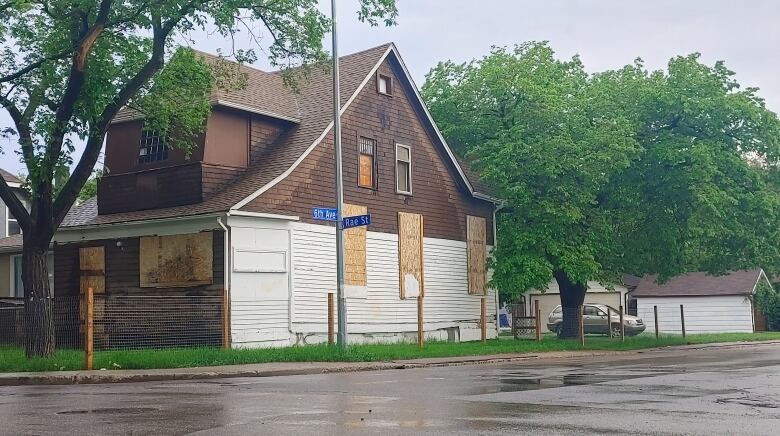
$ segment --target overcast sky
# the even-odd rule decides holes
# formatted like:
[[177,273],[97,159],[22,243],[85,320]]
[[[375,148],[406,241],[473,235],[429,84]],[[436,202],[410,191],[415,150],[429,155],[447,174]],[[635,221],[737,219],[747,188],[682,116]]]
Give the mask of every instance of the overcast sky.
[[[399,25],[391,28],[372,28],[356,21],[357,0],[339,0],[339,18],[340,54],[350,53],[391,41],[396,43],[418,86],[422,85],[426,72],[439,61],[449,59],[462,62],[483,56],[493,45],[508,46],[531,40],[548,40],[561,58],[579,54],[589,72],[617,68],[641,56],[650,69],[663,68],[673,55],[701,52],[704,62],[711,64],[723,59],[743,86],[757,86],[771,110],[780,111],[780,58],[777,51],[780,46],[780,0],[519,0],[399,0]],[[4,153],[0,158],[0,166],[14,173],[23,170],[11,143],[1,142]],[[226,41],[204,34],[195,34],[196,48],[215,52]],[[0,110],[0,129],[8,124],[7,115]],[[329,0],[322,6],[328,11]],[[261,59],[257,66],[266,67]]]

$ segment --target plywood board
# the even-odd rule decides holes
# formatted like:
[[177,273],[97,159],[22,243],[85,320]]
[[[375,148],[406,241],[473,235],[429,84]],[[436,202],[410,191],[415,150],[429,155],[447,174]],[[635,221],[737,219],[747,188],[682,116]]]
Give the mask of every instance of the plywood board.
[[210,231],[201,233],[164,236],[140,237],[139,265],[140,287],[182,287],[207,284],[213,284],[213,235]]
[[486,264],[487,260],[486,239],[486,222],[485,218],[472,216],[467,216],[467,239],[468,261],[468,290],[469,294],[478,295],[486,295]]
[[400,299],[423,297],[424,295],[423,247],[424,226],[422,215],[418,214],[398,212],[399,246],[399,267]]
[[87,289],[91,287],[95,294],[100,294],[105,293],[105,253],[103,245],[95,247],[83,247],[79,249],[80,288],[80,293],[85,294]]
[[[345,262],[345,284],[349,286],[367,286],[366,259],[366,245],[367,227],[362,226],[344,230]],[[347,217],[367,214],[367,207],[349,204],[344,204],[344,210],[343,215]]]

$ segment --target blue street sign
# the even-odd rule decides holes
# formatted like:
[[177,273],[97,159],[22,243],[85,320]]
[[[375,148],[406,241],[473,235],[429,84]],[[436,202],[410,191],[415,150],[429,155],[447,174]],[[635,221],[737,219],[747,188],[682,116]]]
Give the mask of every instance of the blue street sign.
[[367,215],[362,215],[343,218],[343,228],[345,229],[362,226],[366,226],[371,224],[371,218],[370,214],[365,214]]
[[333,208],[321,208],[317,207],[312,209],[312,215],[313,219],[318,220],[333,221],[337,221],[337,209]]

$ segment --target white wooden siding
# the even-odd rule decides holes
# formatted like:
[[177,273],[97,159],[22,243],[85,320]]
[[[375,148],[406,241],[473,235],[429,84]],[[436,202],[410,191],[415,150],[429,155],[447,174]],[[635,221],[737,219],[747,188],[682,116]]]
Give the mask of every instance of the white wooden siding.
[[248,347],[286,345],[290,344],[289,317],[290,275],[289,260],[283,269],[275,258],[272,265],[267,265],[263,256],[257,257],[255,253],[271,253],[289,259],[290,232],[288,223],[273,220],[245,218],[233,218],[228,222],[231,226],[231,278],[230,282],[231,306],[231,325],[232,341],[234,345]]
[[[349,333],[372,335],[376,338],[388,338],[390,334],[416,332],[417,324],[416,299],[401,300],[399,294],[398,261],[398,240],[395,234],[367,232],[367,298],[351,298],[347,300]],[[424,238],[424,284],[425,288],[424,311],[425,328],[427,332],[454,327],[460,328],[460,340],[477,339],[479,334],[480,297],[467,294],[467,255],[465,242],[428,238]],[[300,336],[318,336],[327,331],[327,292],[335,292],[335,228],[327,226],[293,223],[293,309],[292,320],[294,333]],[[495,337],[495,298],[492,292],[487,297],[488,334]]]
[[680,305],[684,306],[686,332],[691,333],[753,332],[752,304],[747,296],[706,296],[702,297],[643,297],[637,298],[637,307],[638,315],[647,326],[646,332],[653,335],[655,330],[654,315],[654,306],[658,306],[659,329],[660,333],[681,334]]

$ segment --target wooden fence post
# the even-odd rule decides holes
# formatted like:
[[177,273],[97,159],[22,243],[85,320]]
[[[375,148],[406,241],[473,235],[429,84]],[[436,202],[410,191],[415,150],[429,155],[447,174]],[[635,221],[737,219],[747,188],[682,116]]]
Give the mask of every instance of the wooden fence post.
[[659,338],[659,334],[658,315],[658,309],[656,304],[654,307],[654,316],[655,336],[657,340]]
[[681,327],[683,339],[684,338],[686,337],[685,319],[684,316],[684,309],[683,304],[680,304]]
[[232,338],[230,322],[230,297],[229,292],[226,288],[223,292],[223,347],[227,349],[232,348]]
[[585,347],[585,339],[584,318],[584,306],[580,305],[582,306],[579,306],[579,331],[581,346]]
[[92,287],[88,287],[86,292],[85,299],[85,335],[84,339],[85,359],[85,370],[93,370],[94,322],[94,291]]
[[611,309],[608,305],[607,307],[607,328],[608,336],[611,340],[612,337],[611,322]]
[[622,341],[624,342],[625,338],[625,334],[624,315],[624,306],[620,304],[619,308],[620,314],[620,318],[621,334],[620,336]]
[[334,340],[335,333],[334,320],[335,316],[334,311],[334,293],[327,293],[327,303],[328,307],[327,310],[328,323],[327,330],[328,344],[333,345],[335,341]]
[[536,299],[535,302],[535,322],[536,340],[540,342],[542,337],[541,332],[541,322],[540,315],[541,317],[540,303],[538,299]]
[[423,348],[425,339],[424,338],[424,330],[423,307],[423,299],[422,295],[417,297],[417,327],[418,331],[417,340],[419,348]]
[[480,317],[481,335],[481,339],[484,343],[487,339],[487,335],[486,314],[486,300],[484,296],[479,300],[481,301],[480,306]]

